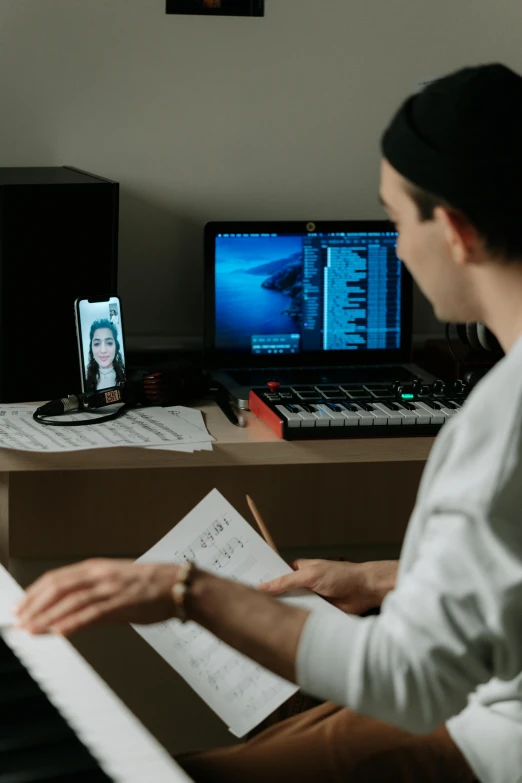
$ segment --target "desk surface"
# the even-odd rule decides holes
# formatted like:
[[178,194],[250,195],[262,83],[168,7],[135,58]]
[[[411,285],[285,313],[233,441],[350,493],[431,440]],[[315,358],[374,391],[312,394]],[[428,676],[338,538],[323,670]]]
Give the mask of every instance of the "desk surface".
[[245,413],[246,427],[242,428],[232,425],[213,402],[197,406],[203,412],[209,432],[216,438],[212,452],[203,451],[192,453],[174,452],[136,448],[111,448],[53,454],[44,454],[0,449],[0,472],[14,472],[68,470],[158,468],[202,466],[332,464],[338,463],[399,462],[426,462],[434,439],[427,437],[322,439],[289,442],[277,438],[268,427],[250,413]]

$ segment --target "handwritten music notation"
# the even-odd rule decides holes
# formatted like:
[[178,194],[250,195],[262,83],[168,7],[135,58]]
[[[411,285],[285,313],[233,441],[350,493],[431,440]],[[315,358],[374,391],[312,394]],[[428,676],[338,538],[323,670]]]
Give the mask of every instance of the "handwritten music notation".
[[[236,736],[242,737],[262,721],[294,693],[297,687],[271,673],[217,639],[213,634],[190,622],[184,625],[175,619],[151,626],[135,626],[136,630],[156,649],[226,723]],[[239,581],[252,586],[289,572],[290,568],[262,539],[217,490],[213,490],[182,520],[140,559],[140,561],[180,562],[192,560],[199,566],[229,579]]]
[[237,550],[244,550],[248,543],[247,538],[234,535],[227,537],[231,522],[229,515],[223,514],[212,522],[209,526],[190,542],[181,552],[177,553],[174,559],[180,562],[194,560],[201,568],[222,569],[230,561]]

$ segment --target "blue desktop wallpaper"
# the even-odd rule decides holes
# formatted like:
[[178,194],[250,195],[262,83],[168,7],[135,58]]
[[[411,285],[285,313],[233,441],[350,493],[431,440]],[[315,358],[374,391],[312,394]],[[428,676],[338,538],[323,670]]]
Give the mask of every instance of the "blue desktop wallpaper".
[[251,335],[280,334],[300,332],[303,269],[302,259],[303,251],[302,236],[252,237],[216,237],[215,284],[216,324],[216,346],[221,349],[240,350],[251,350]]

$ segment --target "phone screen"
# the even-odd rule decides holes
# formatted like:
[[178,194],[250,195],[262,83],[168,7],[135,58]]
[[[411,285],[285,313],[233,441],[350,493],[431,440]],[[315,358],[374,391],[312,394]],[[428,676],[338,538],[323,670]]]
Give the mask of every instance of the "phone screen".
[[82,370],[82,390],[88,393],[115,387],[125,382],[125,356],[121,304],[118,296],[101,301],[96,301],[85,299],[77,299],[75,308],[76,314],[78,343]]

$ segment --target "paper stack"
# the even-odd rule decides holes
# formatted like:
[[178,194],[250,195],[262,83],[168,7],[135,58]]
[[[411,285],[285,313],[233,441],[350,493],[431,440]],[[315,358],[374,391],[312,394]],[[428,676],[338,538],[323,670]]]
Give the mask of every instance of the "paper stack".
[[[25,405],[0,405],[0,448],[38,452],[53,453],[113,447],[137,447],[190,452],[201,450],[212,450],[211,442],[215,440],[207,431],[202,415],[199,410],[182,406],[137,408],[127,412],[119,419],[83,427],[64,427],[47,426],[33,420],[32,415],[37,406]],[[93,418],[93,414],[81,412],[56,418],[61,421],[78,421]],[[100,411],[100,417],[111,410],[106,408]]]

